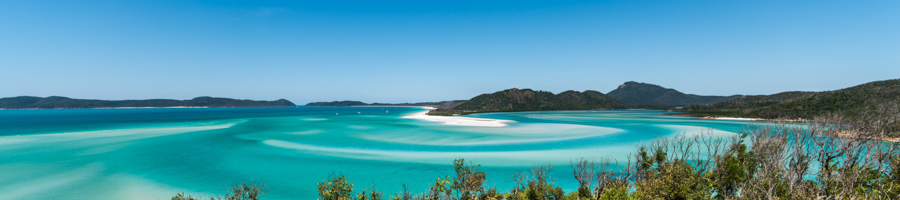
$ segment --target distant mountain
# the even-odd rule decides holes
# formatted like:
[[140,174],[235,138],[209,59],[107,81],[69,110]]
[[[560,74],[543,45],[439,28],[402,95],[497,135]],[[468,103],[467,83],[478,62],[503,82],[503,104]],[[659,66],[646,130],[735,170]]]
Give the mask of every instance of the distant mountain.
[[451,108],[459,105],[467,101],[468,100],[453,100],[449,101],[431,102],[409,103],[373,103],[369,105],[371,106],[421,106],[439,108]]
[[346,101],[342,101],[322,102],[314,102],[308,103],[304,106],[352,106],[367,105],[369,104],[358,101],[351,101],[347,100]]
[[[771,95],[748,96],[707,105],[697,105],[687,106],[682,109],[687,112],[679,115],[702,116],[726,116],[777,119],[781,118],[794,119],[798,118],[811,119],[828,114],[839,113],[844,117],[851,119],[863,119],[867,113],[885,111],[875,111],[887,107],[897,108],[900,103],[900,79],[877,81],[839,90],[820,92],[785,92]],[[900,115],[900,113],[894,113],[894,115]]]
[[428,114],[437,115],[464,114],[478,112],[513,111],[567,110],[599,110],[629,108],[628,105],[597,91],[588,90],[584,92],[572,91],[567,91],[557,94],[545,91],[537,91],[529,89],[521,89],[513,88],[493,93],[479,95],[457,106],[447,109],[435,109]]
[[703,96],[683,93],[674,89],[665,88],[658,85],[629,81],[621,85],[616,89],[608,93],[609,96],[628,104],[639,106],[679,106],[695,104],[708,104],[740,97],[742,95],[722,96]]
[[274,101],[264,101],[240,100],[227,98],[199,97],[189,100],[154,99],[144,100],[104,100],[74,99],[65,97],[53,96],[44,98],[29,96],[20,96],[16,97],[0,98],[0,108],[7,109],[39,109],[62,108],[105,108],[128,107],[269,107],[296,106],[291,102],[285,99],[281,99]]
[[408,103],[374,103],[370,104],[358,101],[343,101],[321,102],[314,102],[306,104],[306,106],[421,106],[425,107],[446,108],[450,108],[462,104],[466,100],[453,100],[451,101],[430,102]]

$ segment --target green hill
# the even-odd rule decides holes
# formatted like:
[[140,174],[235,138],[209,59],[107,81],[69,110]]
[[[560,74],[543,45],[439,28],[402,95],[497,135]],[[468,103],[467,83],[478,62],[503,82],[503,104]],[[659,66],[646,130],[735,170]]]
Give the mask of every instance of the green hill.
[[537,91],[529,89],[521,89],[513,88],[493,93],[479,95],[457,106],[447,109],[435,109],[428,114],[437,115],[464,114],[478,112],[515,111],[565,110],[599,110],[628,108],[628,105],[597,91],[588,90],[583,92],[573,91],[567,91],[557,94],[545,91]]
[[773,119],[780,118],[799,118],[810,119],[830,113],[840,113],[846,116],[859,116],[868,111],[874,109],[874,106],[885,104],[890,105],[897,105],[900,101],[900,79],[892,79],[894,80],[877,81],[839,90],[820,92],[786,92],[770,95],[745,96],[740,98],[719,102],[707,105],[693,105],[682,108],[688,114],[696,116],[729,116]]
[[44,98],[29,96],[20,96],[16,97],[0,98],[0,108],[7,109],[39,109],[62,108],[104,108],[127,107],[269,107],[296,106],[291,102],[285,99],[281,99],[274,101],[264,101],[240,100],[227,98],[199,97],[189,100],[154,99],[144,100],[104,100],[74,99],[65,97],[53,96]]
[[705,96],[689,94],[685,94],[674,89],[666,88],[652,84],[629,81],[621,85],[616,89],[608,93],[609,96],[631,105],[642,106],[679,106],[697,104],[708,104],[740,97],[740,95],[724,96]]
[[716,103],[708,105],[691,105],[683,108],[684,113],[674,113],[669,115],[694,116],[737,117],[772,119],[793,119],[814,120],[834,114],[838,114],[842,117],[841,121],[859,123],[893,132],[900,131],[900,79],[894,79],[867,83],[839,90],[820,92],[787,92],[771,95],[749,96]]
[[725,112],[735,112],[772,105],[789,101],[796,98],[813,94],[816,92],[791,91],[793,92],[784,92],[771,95],[753,95],[743,96],[733,99],[718,102],[710,104],[696,104],[683,107],[682,111],[702,111]]
[[[878,109],[877,106],[895,106],[900,105],[900,79],[877,81],[839,90],[833,91],[820,92],[795,98],[785,102],[750,110],[746,115],[763,118],[804,118],[809,119],[831,113],[840,113],[846,117],[855,118],[862,117],[865,113]],[[893,113],[899,116],[900,113]]]

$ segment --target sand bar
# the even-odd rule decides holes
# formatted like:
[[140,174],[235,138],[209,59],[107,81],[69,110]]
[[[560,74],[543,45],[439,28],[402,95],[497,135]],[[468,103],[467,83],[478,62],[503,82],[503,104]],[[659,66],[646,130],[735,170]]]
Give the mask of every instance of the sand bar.
[[725,120],[733,120],[750,121],[755,121],[762,120],[764,119],[754,118],[746,118],[728,117],[703,117],[699,119],[708,119]]
[[434,122],[440,122],[446,125],[472,126],[489,127],[500,127],[507,126],[507,123],[512,123],[516,121],[508,120],[491,119],[483,118],[466,117],[458,116],[436,116],[426,115],[427,111],[435,108],[429,107],[421,107],[429,110],[410,114],[401,118],[416,119]]

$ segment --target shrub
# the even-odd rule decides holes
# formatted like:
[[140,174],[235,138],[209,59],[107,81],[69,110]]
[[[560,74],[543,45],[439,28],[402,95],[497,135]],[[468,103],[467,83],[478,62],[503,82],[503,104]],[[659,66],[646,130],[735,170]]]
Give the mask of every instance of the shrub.
[[324,200],[351,200],[352,190],[353,184],[349,183],[347,179],[342,174],[336,175],[333,173],[329,175],[328,179],[321,182],[317,184],[318,192],[319,196]]

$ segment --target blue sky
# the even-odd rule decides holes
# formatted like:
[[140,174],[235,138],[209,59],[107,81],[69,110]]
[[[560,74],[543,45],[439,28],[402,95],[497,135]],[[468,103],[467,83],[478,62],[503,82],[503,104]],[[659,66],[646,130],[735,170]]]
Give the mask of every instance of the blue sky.
[[248,99],[288,99],[300,104],[312,101],[357,100],[368,102],[410,102],[461,99],[514,87],[560,92],[567,90],[596,90],[606,93],[626,81],[648,82],[701,95],[768,94],[792,90],[820,91],[838,89],[876,80],[900,78],[900,1],[0,1],[0,96],[63,96],[98,99],[192,98],[198,96],[215,96]]

